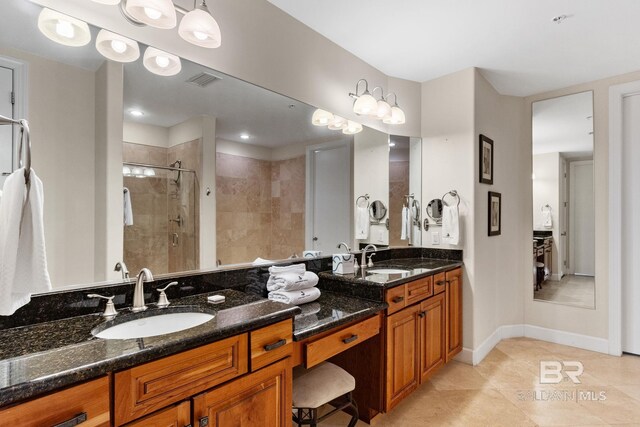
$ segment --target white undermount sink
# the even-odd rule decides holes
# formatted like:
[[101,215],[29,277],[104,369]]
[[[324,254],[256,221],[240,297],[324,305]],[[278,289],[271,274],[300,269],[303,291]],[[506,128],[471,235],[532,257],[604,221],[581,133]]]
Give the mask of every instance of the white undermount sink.
[[379,269],[367,270],[368,275],[369,274],[405,274],[410,272],[411,271],[405,269],[385,268],[381,268]]
[[150,337],[168,334],[192,328],[205,323],[214,318],[214,315],[205,313],[193,312],[181,312],[155,315],[141,318],[118,324],[94,334],[95,337],[106,339],[129,339]]

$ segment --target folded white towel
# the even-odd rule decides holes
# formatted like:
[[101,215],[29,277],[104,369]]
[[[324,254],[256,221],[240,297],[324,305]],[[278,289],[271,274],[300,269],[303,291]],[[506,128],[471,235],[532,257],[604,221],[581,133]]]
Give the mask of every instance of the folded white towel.
[[32,169],[30,175],[30,189],[25,185],[24,168],[20,168],[5,179],[3,190],[3,196],[0,202],[0,296],[0,315],[11,315],[20,307],[28,303],[32,293],[50,291],[51,287],[50,277],[47,269],[46,250],[44,236],[43,209],[43,187],[42,182]]
[[304,274],[292,273],[280,273],[276,275],[271,275],[268,280],[267,285],[267,291],[290,291],[306,289],[316,286],[319,280],[318,276],[314,273],[310,271],[306,271]]
[[273,275],[284,273],[294,273],[303,274],[306,270],[306,264],[303,263],[299,264],[295,264],[287,266],[273,266],[269,267],[269,273]]
[[543,225],[545,228],[549,229],[553,228],[553,223],[552,214],[550,209],[546,210],[545,209],[542,213]]
[[274,261],[257,257],[252,263],[253,265],[257,265],[272,264]]
[[308,303],[314,301],[320,297],[321,293],[319,289],[315,287],[307,289],[294,291],[273,291],[268,294],[268,299],[271,300],[281,302],[288,304],[297,305]]
[[128,188],[124,187],[123,190],[123,197],[124,219],[124,226],[133,226],[133,216],[131,199],[130,192]]
[[368,239],[369,235],[370,224],[369,211],[368,207],[364,207],[358,206],[356,209],[355,232],[355,239]]
[[442,230],[443,238],[446,239],[449,244],[456,245],[459,243],[459,214],[457,206],[448,206],[443,206],[442,219]]
[[411,232],[411,227],[410,212],[409,207],[403,206],[401,214],[401,240],[410,240]]

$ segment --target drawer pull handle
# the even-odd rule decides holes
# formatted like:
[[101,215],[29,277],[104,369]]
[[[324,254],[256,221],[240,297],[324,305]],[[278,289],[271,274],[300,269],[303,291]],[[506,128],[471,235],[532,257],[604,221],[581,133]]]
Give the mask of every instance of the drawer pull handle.
[[403,301],[404,299],[404,297],[400,296],[396,296],[398,297],[394,297],[392,300],[393,303],[399,303]]
[[443,286],[445,285],[445,281],[439,280],[441,281],[437,281],[436,284],[438,286]]
[[68,420],[61,423],[55,425],[54,427],[71,427],[76,426],[86,421],[87,421],[87,412],[83,412],[76,415],[72,418]]
[[344,344],[348,344],[357,340],[358,339],[358,335],[353,334],[351,337],[346,338],[342,340]]
[[421,318],[424,318],[426,316],[426,312],[424,310],[423,312],[421,312],[417,315]]
[[264,350],[267,351],[271,351],[283,346],[287,343],[287,340],[286,339],[282,339],[274,343],[270,344],[264,346]]

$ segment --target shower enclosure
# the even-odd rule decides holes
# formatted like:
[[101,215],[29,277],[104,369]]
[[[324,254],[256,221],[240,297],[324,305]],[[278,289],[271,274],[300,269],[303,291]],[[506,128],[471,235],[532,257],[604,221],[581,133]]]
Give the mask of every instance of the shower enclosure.
[[162,166],[138,163],[123,163],[124,198],[129,194],[133,219],[133,225],[124,225],[124,260],[131,271],[138,271],[144,267],[150,268],[154,275],[198,269],[198,243],[197,204],[198,191],[195,171],[182,168],[182,162],[178,160],[168,166]]

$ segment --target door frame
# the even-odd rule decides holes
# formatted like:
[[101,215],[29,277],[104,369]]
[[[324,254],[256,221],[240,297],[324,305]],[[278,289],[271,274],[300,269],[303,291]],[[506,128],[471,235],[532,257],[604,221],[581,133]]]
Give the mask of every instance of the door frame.
[[622,217],[621,213],[622,205],[622,174],[621,170],[622,162],[623,127],[623,99],[628,96],[640,94],[640,81],[611,86],[609,90],[609,206],[609,299],[608,308],[609,332],[608,336],[609,354],[618,356],[622,355],[622,285],[621,281],[622,273]]
[[[9,56],[0,56],[0,66],[13,70],[13,90],[15,97],[15,101],[13,105],[13,119],[28,119],[28,95],[27,91],[28,73],[28,63]],[[13,135],[12,167],[14,170],[18,167],[20,154],[17,152],[19,145],[19,137],[20,133],[14,130]]]
[[[349,156],[350,172],[349,193],[353,195],[353,166],[352,162],[353,154],[353,138],[347,139],[338,139],[333,141],[312,145],[306,147],[306,172],[305,185],[306,189],[305,204],[305,248],[314,248],[313,242],[314,226],[314,205],[315,195],[314,186],[312,182],[315,172],[315,151],[331,149],[344,147],[348,147]],[[349,227],[349,236],[353,237],[353,220],[351,220]],[[353,218],[353,206],[351,206],[349,218]],[[352,242],[347,241],[350,246]]]
[[[594,161],[592,160],[578,160],[569,162],[569,204],[568,214],[569,218],[569,228],[568,243],[569,247],[568,262],[569,266],[568,270],[568,274],[575,274],[575,267],[576,263],[575,256],[575,251],[576,245],[574,240],[577,234],[575,227],[575,221],[573,216],[576,212],[575,205],[575,187],[576,183],[575,174],[575,167],[578,166],[591,164],[592,174],[595,178]],[[593,194],[595,199],[595,183],[592,181]],[[595,223],[594,225],[594,234],[595,232]],[[594,205],[591,209],[595,209]]]

